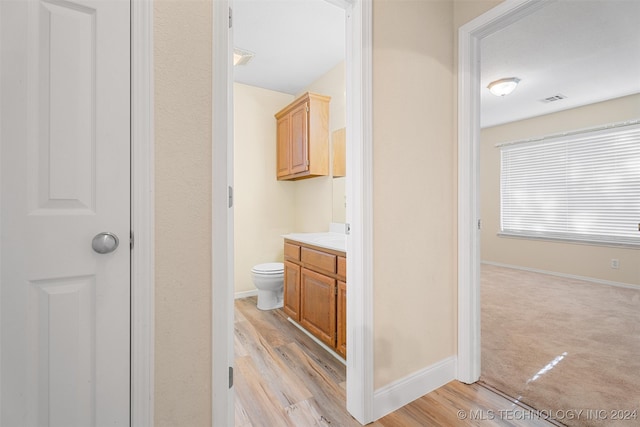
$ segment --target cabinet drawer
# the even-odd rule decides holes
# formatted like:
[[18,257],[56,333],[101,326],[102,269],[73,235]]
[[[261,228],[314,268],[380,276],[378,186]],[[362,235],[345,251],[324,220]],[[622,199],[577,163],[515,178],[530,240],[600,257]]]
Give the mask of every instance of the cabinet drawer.
[[332,273],[336,273],[336,256],[331,254],[326,253],[303,247],[301,249],[301,258],[302,262],[310,266]]
[[337,273],[341,278],[346,279],[346,258],[338,255],[337,260]]
[[285,258],[299,261],[300,259],[300,246],[294,245],[289,243],[285,243],[284,246],[284,254]]

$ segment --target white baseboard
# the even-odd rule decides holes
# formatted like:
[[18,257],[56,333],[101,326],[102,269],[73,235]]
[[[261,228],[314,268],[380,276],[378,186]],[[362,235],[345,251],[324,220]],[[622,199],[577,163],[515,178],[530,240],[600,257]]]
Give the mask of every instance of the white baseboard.
[[234,299],[240,299],[249,297],[253,296],[257,296],[258,292],[257,288],[253,290],[248,291],[236,292],[234,295]]
[[436,389],[454,380],[456,376],[456,356],[451,356],[424,369],[379,389],[374,392],[374,419],[376,420],[390,413]]
[[620,282],[611,281],[588,277],[568,274],[520,266],[488,261],[483,261],[480,263],[494,266],[508,268],[525,271],[544,274],[571,279],[580,280],[594,283],[631,289],[640,290],[640,285],[637,285]]

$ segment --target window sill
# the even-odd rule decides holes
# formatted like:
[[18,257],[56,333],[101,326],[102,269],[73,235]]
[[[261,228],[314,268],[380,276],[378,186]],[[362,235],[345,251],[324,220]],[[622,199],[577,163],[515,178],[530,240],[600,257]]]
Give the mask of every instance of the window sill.
[[600,246],[633,249],[640,249],[640,239],[638,242],[626,241],[606,241],[587,237],[581,238],[566,236],[543,235],[526,233],[508,232],[503,231],[498,233],[497,232],[498,237],[506,238],[532,240],[537,240],[555,242],[584,245],[593,246]]

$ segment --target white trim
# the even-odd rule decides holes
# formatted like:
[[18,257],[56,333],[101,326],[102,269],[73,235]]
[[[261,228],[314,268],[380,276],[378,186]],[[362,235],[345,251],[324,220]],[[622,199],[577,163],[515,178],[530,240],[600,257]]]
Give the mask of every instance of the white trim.
[[411,375],[396,381],[376,391],[375,396],[375,419],[379,419],[392,412],[431,392],[455,379],[456,365],[456,356],[451,356],[417,372]]
[[235,292],[234,297],[234,299],[242,299],[258,295],[258,291],[259,290],[256,289],[248,291]]
[[344,365],[346,365],[346,361],[341,356],[319,339],[312,334],[305,328],[299,324],[294,320],[288,316],[287,320],[316,343]]
[[536,0],[507,0],[461,27],[459,32],[458,89],[458,338],[457,379],[466,383],[478,381],[480,374],[480,278],[479,274],[480,260],[480,235],[477,225],[480,218],[479,209],[479,143],[480,121],[480,40],[485,37],[505,27],[549,3]]
[[548,134],[537,137],[510,141],[501,142],[494,144],[494,147],[499,148],[516,145],[529,144],[543,143],[548,140],[557,140],[569,138],[575,136],[596,132],[613,130],[630,126],[636,126],[640,125],[640,120],[631,120],[620,122],[611,123],[606,125],[586,128],[582,128],[570,131],[552,134]]
[[[0,100],[2,99],[2,61],[3,55],[0,55]],[[2,338],[0,335],[0,385],[3,384],[2,379],[1,368],[2,364]],[[3,127],[2,120],[3,116],[0,112],[0,147],[3,145],[2,140],[2,131]],[[2,155],[1,157],[2,150],[0,149],[0,188],[2,188],[2,175],[1,171],[2,165]],[[2,208],[3,197],[0,197],[0,225],[2,220],[2,212],[5,212]],[[3,277],[2,273],[2,269],[3,263],[1,262],[2,258],[1,247],[0,248],[0,277]],[[3,399],[0,398],[0,420],[2,420],[3,406],[2,408]],[[1,291],[0,294],[0,329],[2,326],[1,321],[2,317],[1,300]],[[2,11],[3,9],[0,5],[0,26],[2,21]],[[2,32],[0,28],[0,38],[2,34]],[[0,101],[0,109],[1,111],[2,106]]]
[[350,233],[347,239],[347,319],[347,410],[363,425],[374,421],[374,380],[373,263],[373,172],[372,87],[372,0],[356,0],[347,11],[347,59],[346,63],[347,89],[347,141],[347,162],[350,172],[346,179],[347,208],[346,217],[350,227]]
[[153,53],[153,0],[131,0],[131,138],[132,150],[131,171],[132,177],[131,192],[131,227],[136,237],[131,259],[131,426],[150,427],[154,425],[154,313],[155,309],[154,282],[155,275],[154,256],[155,251],[154,234],[154,138]]
[[529,232],[500,231],[495,235],[500,238],[553,242],[557,242],[576,245],[595,246],[619,248],[636,250],[640,249],[640,242],[636,243],[624,241],[608,241],[577,237],[581,235],[560,234],[558,237],[551,234],[547,235],[534,234]]
[[482,261],[482,264],[495,266],[530,272],[543,274],[570,279],[585,281],[591,283],[611,286],[636,290],[640,290],[640,285],[611,281],[589,277],[551,271],[514,265],[489,261]]
[[212,265],[212,416],[213,426],[229,426],[234,424],[234,389],[228,387],[229,367],[233,366],[234,359],[233,334],[234,261],[233,256],[233,209],[228,206],[228,188],[233,185],[233,76],[231,55],[232,51],[232,33],[229,29],[229,11],[232,6],[232,0],[218,0],[213,2],[213,68],[212,97],[213,101],[212,134]]
[[[2,61],[3,55],[0,55],[0,100],[2,99],[2,68]],[[3,384],[2,379],[1,368],[2,364],[2,338],[0,335],[0,385]],[[2,131],[3,127],[2,120],[3,116],[0,112],[0,147],[3,145],[2,140]],[[0,149],[0,188],[2,188],[2,175],[1,171],[2,163],[2,155],[1,157],[2,150]],[[0,197],[0,225],[2,220],[2,212],[5,212],[2,208],[3,197]],[[3,277],[2,273],[2,269],[3,263],[1,262],[2,258],[1,247],[0,248],[0,277]],[[2,408],[3,399],[0,398],[0,420],[2,420],[3,406]],[[1,300],[1,291],[0,294],[0,329],[2,326],[1,321],[2,317]],[[0,26],[2,21],[2,11],[3,9],[0,5]],[[0,109],[1,111],[2,106],[0,101]],[[0,28],[0,38],[2,33]]]

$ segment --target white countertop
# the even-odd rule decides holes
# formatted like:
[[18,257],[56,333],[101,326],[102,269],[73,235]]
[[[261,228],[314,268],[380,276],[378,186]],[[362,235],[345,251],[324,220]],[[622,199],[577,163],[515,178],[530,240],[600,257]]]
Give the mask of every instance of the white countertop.
[[346,234],[333,232],[321,232],[319,233],[293,233],[282,235],[283,238],[295,241],[312,245],[323,248],[347,253],[346,252]]

